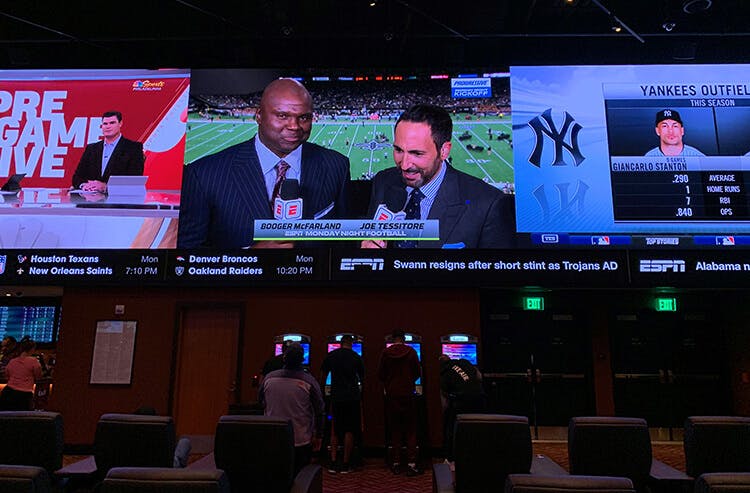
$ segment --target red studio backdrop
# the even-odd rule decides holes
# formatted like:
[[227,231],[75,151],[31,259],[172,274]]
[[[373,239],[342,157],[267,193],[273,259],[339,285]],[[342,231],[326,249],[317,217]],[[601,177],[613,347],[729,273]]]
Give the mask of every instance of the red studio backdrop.
[[190,77],[188,70],[102,70],[0,71],[0,178],[3,182],[13,174],[24,173],[23,187],[68,188],[86,144],[101,140],[101,114],[107,111],[120,111],[123,115],[121,132],[125,138],[143,143],[146,158],[144,174],[149,177],[146,185],[148,190],[179,190],[181,186]]

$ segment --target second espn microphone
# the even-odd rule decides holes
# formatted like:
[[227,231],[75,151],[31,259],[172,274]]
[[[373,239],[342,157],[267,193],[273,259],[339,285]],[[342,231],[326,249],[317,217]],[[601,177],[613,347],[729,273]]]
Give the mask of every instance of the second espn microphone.
[[406,191],[401,188],[391,188],[386,191],[384,199],[385,203],[379,204],[375,212],[373,219],[375,221],[400,221],[405,219],[405,213],[402,209],[406,199]]
[[274,218],[278,220],[297,220],[302,218],[303,210],[303,201],[300,195],[299,181],[296,179],[285,179],[281,185],[279,193],[279,197],[275,199],[273,208],[274,214]]

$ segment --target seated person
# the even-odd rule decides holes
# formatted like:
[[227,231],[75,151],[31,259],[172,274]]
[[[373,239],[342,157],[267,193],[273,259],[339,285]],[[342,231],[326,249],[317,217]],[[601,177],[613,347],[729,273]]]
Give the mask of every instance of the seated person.
[[118,111],[107,111],[102,116],[102,122],[100,126],[102,130],[103,140],[87,145],[77,167],[72,180],[72,188],[88,192],[106,192],[106,183],[111,175],[142,175],[144,168],[144,156],[142,143],[124,138],[121,133],[122,121],[122,114]]

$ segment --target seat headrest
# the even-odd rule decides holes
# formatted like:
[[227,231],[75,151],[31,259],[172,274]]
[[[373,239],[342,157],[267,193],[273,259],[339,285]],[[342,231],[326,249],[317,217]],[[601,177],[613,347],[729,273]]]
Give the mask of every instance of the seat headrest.
[[183,481],[190,482],[219,482],[225,475],[224,471],[219,469],[195,469],[175,468],[153,467],[117,467],[109,470],[106,476],[107,479],[136,480],[148,481],[155,480]]
[[136,414],[132,414],[108,413],[101,416],[99,420],[100,423],[113,423],[118,422],[152,424],[169,424],[173,422],[173,418],[170,416],[137,415]]
[[467,423],[515,423],[528,425],[528,417],[523,416],[492,414],[459,414],[456,419],[456,422]]
[[693,425],[750,425],[750,417],[730,416],[691,416],[686,419],[686,426]]
[[40,411],[2,411],[0,414],[0,419],[27,419],[42,420],[53,421],[61,417],[61,414],[56,412]]
[[606,426],[616,426],[627,427],[631,426],[638,427],[648,427],[646,420],[641,418],[621,417],[589,416],[587,417],[572,417],[569,424],[576,426],[595,426],[599,425]]
[[544,476],[528,474],[510,474],[506,481],[505,493],[576,493],[580,492],[615,493],[621,493],[634,492],[634,486],[630,479],[622,477],[605,476],[573,475]]

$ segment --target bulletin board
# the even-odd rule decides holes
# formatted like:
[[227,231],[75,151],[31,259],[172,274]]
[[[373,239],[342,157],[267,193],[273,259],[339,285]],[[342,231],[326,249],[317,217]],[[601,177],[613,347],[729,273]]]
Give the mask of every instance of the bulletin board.
[[114,384],[127,385],[131,383],[137,321],[106,320],[97,322],[91,370],[90,384]]

